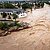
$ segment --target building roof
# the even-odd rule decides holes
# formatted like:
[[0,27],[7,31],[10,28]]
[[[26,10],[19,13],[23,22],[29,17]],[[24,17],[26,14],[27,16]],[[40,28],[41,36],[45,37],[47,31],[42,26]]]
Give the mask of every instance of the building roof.
[[16,12],[22,11],[23,12],[25,10],[21,9],[0,9],[0,12],[9,12],[18,11]]

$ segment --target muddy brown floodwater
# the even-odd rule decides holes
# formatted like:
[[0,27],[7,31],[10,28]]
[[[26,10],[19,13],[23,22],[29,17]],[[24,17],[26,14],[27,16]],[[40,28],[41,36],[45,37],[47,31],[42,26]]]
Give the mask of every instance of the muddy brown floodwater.
[[31,14],[30,12],[26,14],[28,14],[28,15],[26,18],[22,18],[17,20],[24,21],[30,23],[32,27],[31,28],[22,30],[17,32],[13,32],[9,35],[2,37],[0,37],[0,50],[50,50],[50,6],[46,4],[45,4],[44,8],[34,10],[34,12],[33,10]]

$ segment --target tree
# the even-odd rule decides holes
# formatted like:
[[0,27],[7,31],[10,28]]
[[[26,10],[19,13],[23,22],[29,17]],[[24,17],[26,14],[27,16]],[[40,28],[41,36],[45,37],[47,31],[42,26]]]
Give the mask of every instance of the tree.
[[4,11],[2,14],[3,19],[4,17],[5,19],[7,15]]
[[10,23],[9,26],[9,27],[13,27],[14,25],[14,23]]
[[9,14],[8,19],[11,19],[11,16]]
[[15,19],[18,18],[18,15],[14,14],[13,15],[13,19],[17,20]]
[[14,6],[10,3],[4,3],[4,7],[10,9],[17,8]]
[[44,5],[44,2],[41,2],[41,6],[43,9]]
[[3,6],[4,5],[0,4],[0,8],[3,8]]
[[19,2],[17,6],[20,8],[21,5],[20,4]]
[[7,30],[9,28],[8,23],[2,23],[1,31],[2,30]]
[[25,11],[28,7],[28,4],[26,3],[22,5],[22,7]]
[[22,7],[25,11],[27,8],[30,8],[32,12],[32,6],[34,6],[34,4],[30,4],[26,3],[22,5]]

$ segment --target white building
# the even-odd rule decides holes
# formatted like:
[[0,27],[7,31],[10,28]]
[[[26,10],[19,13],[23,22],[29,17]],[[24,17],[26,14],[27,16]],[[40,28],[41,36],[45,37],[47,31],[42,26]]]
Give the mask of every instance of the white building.
[[23,13],[25,11],[22,9],[0,9],[0,13],[1,15],[4,11],[7,15],[11,15],[15,12]]
[[20,18],[27,17],[27,14],[25,13],[21,13],[17,16]]

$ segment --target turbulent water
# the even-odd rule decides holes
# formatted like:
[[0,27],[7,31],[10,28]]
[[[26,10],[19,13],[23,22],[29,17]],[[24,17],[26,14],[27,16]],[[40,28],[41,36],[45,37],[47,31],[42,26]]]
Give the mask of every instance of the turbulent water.
[[19,19],[18,20],[27,22],[31,24],[33,26],[31,28],[23,30],[16,32],[12,32],[11,34],[4,37],[0,37],[0,50],[50,50],[50,6],[46,4],[45,4],[44,8],[38,9],[31,12],[33,13],[29,12],[28,15],[28,17]]

